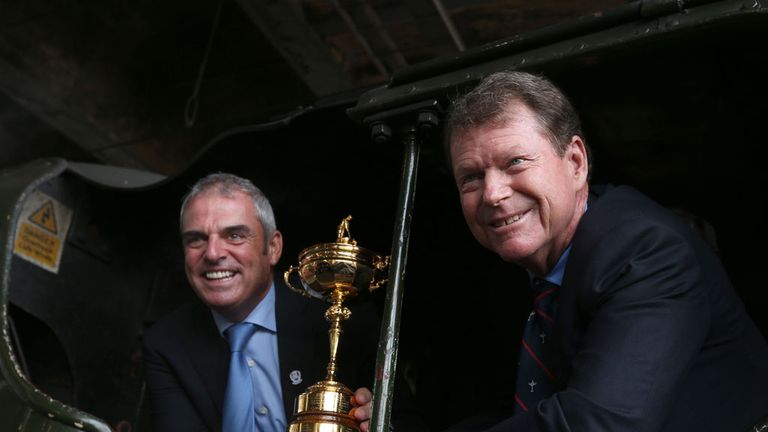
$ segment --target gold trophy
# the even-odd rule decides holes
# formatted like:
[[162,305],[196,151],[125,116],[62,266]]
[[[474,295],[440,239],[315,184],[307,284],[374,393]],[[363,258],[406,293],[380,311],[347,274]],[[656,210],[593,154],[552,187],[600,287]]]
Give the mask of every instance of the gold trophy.
[[[294,418],[289,427],[288,432],[360,432],[354,417],[350,416],[352,391],[335,378],[337,367],[337,354],[342,333],[341,322],[351,317],[351,311],[342,304],[347,297],[354,297],[362,290],[373,291],[387,281],[380,277],[389,264],[389,257],[383,257],[359,246],[351,237],[348,224],[352,217],[348,216],[339,224],[337,242],[318,244],[304,249],[299,255],[299,267],[291,266],[284,274],[284,280],[291,289],[306,296],[320,298],[333,303],[325,312],[325,319],[331,323],[329,331],[330,347],[330,359],[325,380],[320,381],[311,386],[296,399],[294,410]],[[297,272],[302,284],[302,289],[294,287],[289,280],[290,274]]]

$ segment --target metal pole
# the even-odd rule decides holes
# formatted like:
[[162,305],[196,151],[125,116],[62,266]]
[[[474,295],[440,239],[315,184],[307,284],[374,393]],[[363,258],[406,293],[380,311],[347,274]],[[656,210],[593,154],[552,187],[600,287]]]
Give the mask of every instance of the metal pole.
[[369,430],[373,432],[389,432],[391,404],[395,380],[399,327],[404,279],[416,183],[419,153],[420,148],[415,129],[409,129],[403,138],[404,152],[400,194],[396,217],[396,225],[394,229],[386,298],[378,349],[376,376],[373,395],[373,409]]

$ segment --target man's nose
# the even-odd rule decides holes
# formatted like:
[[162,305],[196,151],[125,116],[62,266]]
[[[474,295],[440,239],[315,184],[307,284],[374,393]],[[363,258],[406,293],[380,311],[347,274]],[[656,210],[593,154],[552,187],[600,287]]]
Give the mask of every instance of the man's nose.
[[496,206],[504,200],[510,197],[512,193],[512,189],[507,177],[500,173],[491,171],[485,174],[484,181],[483,197],[486,204]]
[[221,241],[222,240],[215,236],[210,236],[206,245],[205,254],[205,258],[210,261],[216,262],[222,259],[226,254],[226,249]]

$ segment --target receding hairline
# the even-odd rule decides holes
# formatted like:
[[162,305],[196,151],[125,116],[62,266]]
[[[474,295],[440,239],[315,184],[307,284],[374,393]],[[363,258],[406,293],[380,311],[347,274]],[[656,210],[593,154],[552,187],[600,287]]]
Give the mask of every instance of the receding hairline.
[[265,193],[248,179],[229,173],[218,172],[209,174],[195,182],[182,200],[180,211],[179,228],[183,227],[184,220],[189,203],[201,195],[210,193],[222,196],[234,196],[234,192],[239,192],[248,197],[254,209],[256,218],[262,226],[265,239],[270,238],[277,230],[274,211],[268,198]]
[[521,123],[526,118],[532,120],[536,126],[536,130],[539,135],[550,143],[559,156],[564,155],[564,150],[553,135],[548,132],[532,107],[530,107],[523,99],[513,99],[507,102],[502,111],[497,115],[489,118],[482,122],[468,122],[456,125],[449,131],[448,142],[448,156],[451,163],[453,158],[453,148],[457,140],[473,132],[483,128],[499,129]]
[[458,95],[452,100],[450,110],[444,125],[443,147],[445,151],[446,161],[451,165],[451,150],[458,137],[464,136],[471,131],[488,125],[502,127],[515,117],[514,107],[518,104],[526,107],[533,113],[541,132],[546,140],[552,145],[558,155],[563,156],[574,136],[578,136],[585,142],[580,119],[571,101],[558,85],[543,75],[518,70],[497,71],[486,76],[465,93]]
[[259,217],[253,202],[253,197],[247,192],[236,187],[226,187],[229,185],[221,184],[212,184],[189,197],[184,203],[181,209],[181,215],[182,217],[180,230],[184,231],[184,223],[188,214],[188,210],[193,202],[205,198],[213,196],[228,199],[236,199],[238,195],[244,197],[251,205],[254,211],[254,215],[255,219],[262,223]]

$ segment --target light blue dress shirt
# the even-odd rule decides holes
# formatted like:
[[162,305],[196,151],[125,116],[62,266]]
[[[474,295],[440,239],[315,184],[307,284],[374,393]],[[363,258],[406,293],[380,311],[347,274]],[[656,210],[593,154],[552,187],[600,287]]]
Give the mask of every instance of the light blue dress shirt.
[[562,286],[562,281],[564,273],[568,259],[571,249],[571,244],[566,249],[561,255],[558,261],[555,266],[543,279],[549,282],[558,286],[558,287]]
[[[569,244],[565,251],[561,255],[553,269],[545,276],[542,278],[545,280],[560,287],[562,286],[562,282],[564,275],[564,273],[572,246],[573,245]],[[586,213],[588,209],[588,203],[585,203],[584,213]],[[529,276],[533,279],[533,275],[529,272]]]
[[[257,325],[258,329],[248,342],[245,351],[253,382],[254,412],[257,432],[284,432],[287,428],[279,376],[279,366],[275,312],[275,288],[273,282],[266,295],[243,321]],[[212,310],[213,317],[219,331],[223,336],[226,329],[235,324]]]

